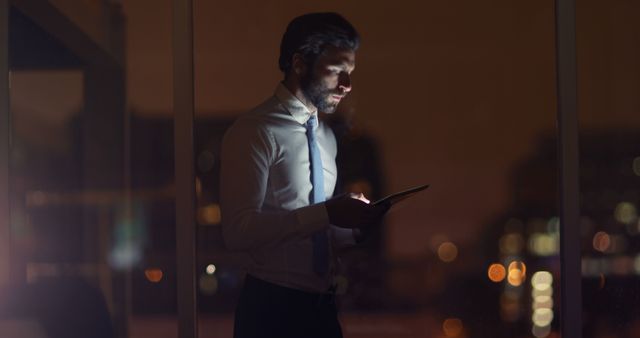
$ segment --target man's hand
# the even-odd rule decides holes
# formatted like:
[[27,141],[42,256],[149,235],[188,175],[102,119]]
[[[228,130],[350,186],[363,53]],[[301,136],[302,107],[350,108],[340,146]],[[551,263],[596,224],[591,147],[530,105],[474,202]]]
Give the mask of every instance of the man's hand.
[[346,194],[326,201],[325,204],[329,217],[330,223],[338,227],[364,230],[378,223],[388,210],[391,205],[378,205],[376,206],[369,204],[369,200],[365,198],[363,194]]

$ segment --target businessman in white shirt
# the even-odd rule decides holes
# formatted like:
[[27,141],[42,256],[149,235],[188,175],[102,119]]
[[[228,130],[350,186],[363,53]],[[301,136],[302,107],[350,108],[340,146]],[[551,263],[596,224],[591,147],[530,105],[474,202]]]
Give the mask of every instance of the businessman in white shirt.
[[336,158],[336,141],[332,131],[319,117],[318,113],[332,114],[340,102],[351,90],[351,74],[355,67],[355,54],[359,44],[359,36],[351,24],[337,13],[311,13],[296,18],[289,23],[280,46],[279,66],[285,79],[277,85],[274,95],[248,113],[240,117],[226,133],[223,141],[221,167],[221,199],[224,242],[229,249],[247,252],[252,257],[236,311],[234,336],[239,338],[258,337],[324,337],[342,337],[335,304],[333,280],[339,249],[363,240],[371,228],[377,224],[387,210],[389,205],[373,206],[364,196],[351,194],[332,198],[337,177]]

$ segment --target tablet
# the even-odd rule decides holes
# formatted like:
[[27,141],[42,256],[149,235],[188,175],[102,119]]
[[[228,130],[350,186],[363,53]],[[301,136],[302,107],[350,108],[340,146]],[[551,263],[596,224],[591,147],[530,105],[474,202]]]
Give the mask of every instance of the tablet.
[[396,193],[387,196],[379,200],[372,203],[372,205],[377,205],[385,203],[389,203],[392,205],[414,195],[415,193],[419,192],[428,188],[430,186],[427,184],[418,186]]

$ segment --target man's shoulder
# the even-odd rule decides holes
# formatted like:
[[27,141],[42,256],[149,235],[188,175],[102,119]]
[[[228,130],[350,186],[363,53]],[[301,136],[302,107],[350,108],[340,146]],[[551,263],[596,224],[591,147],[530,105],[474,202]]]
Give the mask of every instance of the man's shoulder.
[[227,133],[256,134],[268,133],[268,131],[279,126],[288,119],[286,110],[279,100],[274,95],[260,104],[238,116],[227,132]]
[[239,126],[257,128],[261,127],[268,128],[279,126],[284,122],[291,120],[291,116],[279,100],[274,95],[257,106],[240,115],[233,124]]

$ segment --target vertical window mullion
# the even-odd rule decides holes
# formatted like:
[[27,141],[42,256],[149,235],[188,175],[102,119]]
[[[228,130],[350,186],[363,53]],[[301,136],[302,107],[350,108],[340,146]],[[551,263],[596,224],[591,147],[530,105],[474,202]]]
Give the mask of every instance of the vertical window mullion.
[[196,284],[195,279],[196,249],[195,202],[195,181],[193,152],[194,146],[193,134],[194,114],[193,40],[193,0],[173,0],[173,66],[174,120],[174,139],[176,195],[176,249],[177,277],[178,333],[180,338],[197,338]]
[[561,313],[560,323],[563,337],[572,338],[582,338],[581,330],[582,326],[581,317],[582,308],[581,289],[581,280],[579,204],[579,146],[577,104],[576,30],[575,9],[575,0],[556,0],[556,39],[557,109],[559,138],[558,145],[560,189],[561,249],[561,282],[562,286]]
[[10,135],[9,74],[9,0],[0,0],[0,112],[0,287],[9,283],[11,250],[10,210],[9,201],[9,193],[10,189],[9,185],[10,151]]

